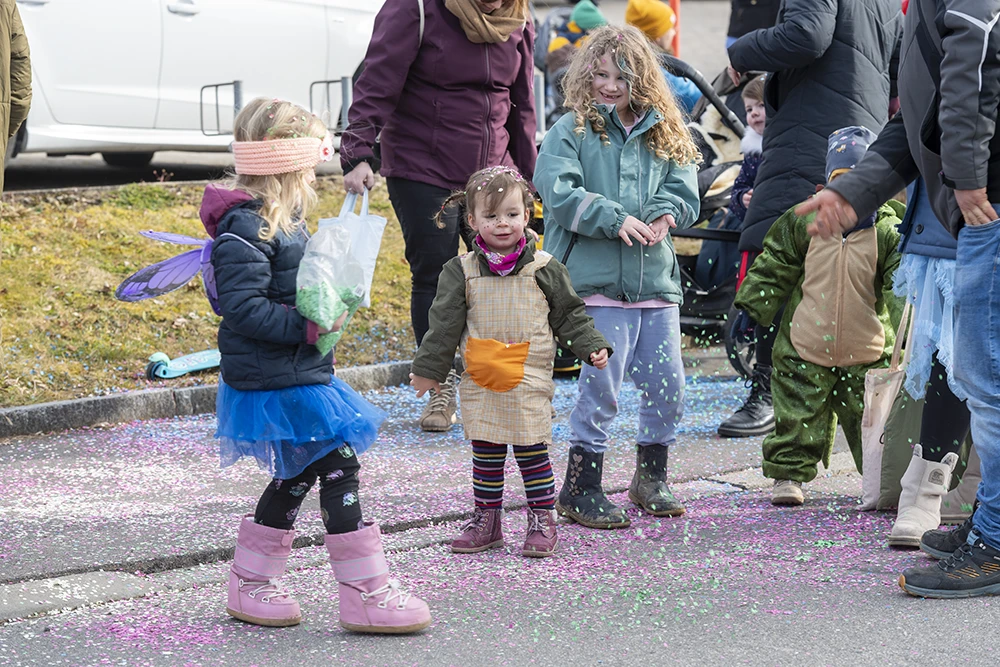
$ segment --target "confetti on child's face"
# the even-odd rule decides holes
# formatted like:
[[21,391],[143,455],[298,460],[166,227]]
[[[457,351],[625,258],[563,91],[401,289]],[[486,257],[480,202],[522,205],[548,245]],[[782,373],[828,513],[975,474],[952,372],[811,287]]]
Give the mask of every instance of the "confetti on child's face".
[[525,209],[523,194],[517,191],[511,191],[499,204],[496,211],[486,211],[483,203],[477,203],[474,215],[470,215],[470,225],[481,237],[488,248],[502,256],[508,255],[516,249],[524,235],[524,231],[528,221],[529,212]]

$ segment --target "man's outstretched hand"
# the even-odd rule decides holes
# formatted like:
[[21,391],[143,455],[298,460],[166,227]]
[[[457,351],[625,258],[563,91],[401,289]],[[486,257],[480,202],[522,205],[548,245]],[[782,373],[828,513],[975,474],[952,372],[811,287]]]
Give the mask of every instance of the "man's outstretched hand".
[[809,235],[827,238],[842,234],[854,228],[858,222],[858,215],[848,201],[839,194],[829,189],[825,189],[795,208],[796,215],[803,216],[816,212],[816,217],[807,229]]

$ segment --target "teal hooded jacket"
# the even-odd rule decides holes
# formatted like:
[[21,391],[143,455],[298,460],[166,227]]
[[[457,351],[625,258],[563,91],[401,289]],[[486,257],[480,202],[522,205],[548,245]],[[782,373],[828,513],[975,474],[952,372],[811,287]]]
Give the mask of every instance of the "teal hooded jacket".
[[576,132],[574,113],[565,114],[548,132],[540,149],[533,180],[544,205],[544,249],[567,266],[576,292],[582,297],[600,294],[626,303],[658,299],[680,304],[683,300],[680,274],[671,236],[655,246],[627,245],[617,236],[627,214],[649,223],[667,213],[673,216],[680,230],[694,225],[700,211],[696,164],[684,166],[657,158],[647,147],[644,134],[664,117],[655,110],[648,111],[628,136],[615,110],[601,105],[601,112],[605,117],[609,143],[604,143],[587,122],[582,133]]

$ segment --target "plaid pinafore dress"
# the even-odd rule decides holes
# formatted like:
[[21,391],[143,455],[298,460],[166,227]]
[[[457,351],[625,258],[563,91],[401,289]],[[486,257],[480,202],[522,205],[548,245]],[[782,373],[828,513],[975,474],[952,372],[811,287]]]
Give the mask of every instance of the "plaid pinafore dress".
[[459,389],[465,434],[468,439],[493,443],[523,446],[552,442],[551,403],[554,392],[552,373],[555,350],[554,336],[548,321],[549,303],[535,280],[535,273],[552,259],[551,255],[538,250],[532,261],[516,274],[501,276],[482,272],[478,253],[469,253],[462,258],[466,289],[467,323],[459,346],[466,366]]

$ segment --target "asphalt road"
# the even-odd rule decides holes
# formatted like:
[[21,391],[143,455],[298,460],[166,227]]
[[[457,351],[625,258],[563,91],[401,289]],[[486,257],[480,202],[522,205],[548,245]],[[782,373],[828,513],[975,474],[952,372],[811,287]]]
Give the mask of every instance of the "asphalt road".
[[[623,493],[634,465],[632,438],[638,395],[625,388],[607,459],[606,485],[634,520],[626,531],[593,531],[564,523],[557,557],[537,560],[518,555],[524,528],[522,488],[512,461],[508,461],[506,548],[472,556],[451,555],[446,546],[471,506],[468,448],[459,426],[444,434],[421,434],[414,425],[421,404],[406,387],[372,392],[368,397],[390,414],[379,443],[363,456],[362,501],[366,516],[383,524],[393,575],[431,604],[436,623],[414,637],[371,637],[346,634],[337,626],[336,591],[323,548],[309,543],[294,550],[285,584],[301,602],[306,620],[296,628],[270,629],[245,626],[224,614],[225,579],[239,515],[249,511],[267,477],[247,462],[219,471],[211,416],[152,421],[0,442],[0,666],[13,665],[380,665],[847,665],[995,665],[989,646],[996,619],[995,600],[929,601],[907,597],[894,583],[902,568],[931,562],[919,553],[890,551],[883,544],[893,516],[856,511],[860,480],[841,441],[829,469],[806,487],[808,500],[802,508],[778,509],[768,503],[768,481],[760,475],[760,439],[720,440],[713,431],[744,394],[743,384],[717,364],[721,372],[691,372],[679,442],[671,450],[671,478],[689,513],[677,519],[656,519],[639,513]],[[576,395],[572,381],[557,384],[554,462],[560,481],[565,463],[566,418]],[[320,530],[314,489],[299,520],[300,537],[317,537]]]
[[[6,167],[4,188],[7,192],[54,188],[119,185],[134,182],[218,180],[232,163],[229,153],[184,153],[167,151],[156,154],[151,165],[141,169],[124,169],[107,166],[98,155],[49,158],[41,154],[27,154],[17,157]],[[727,63],[724,47],[724,37],[728,23],[729,3],[724,0],[684,0],[681,13],[681,55],[710,78],[723,69]],[[627,2],[623,0],[604,0],[599,6],[612,23],[623,23]],[[339,166],[335,161],[320,168],[319,174],[339,173]],[[551,6],[541,6],[538,12],[543,16],[551,10]]]

